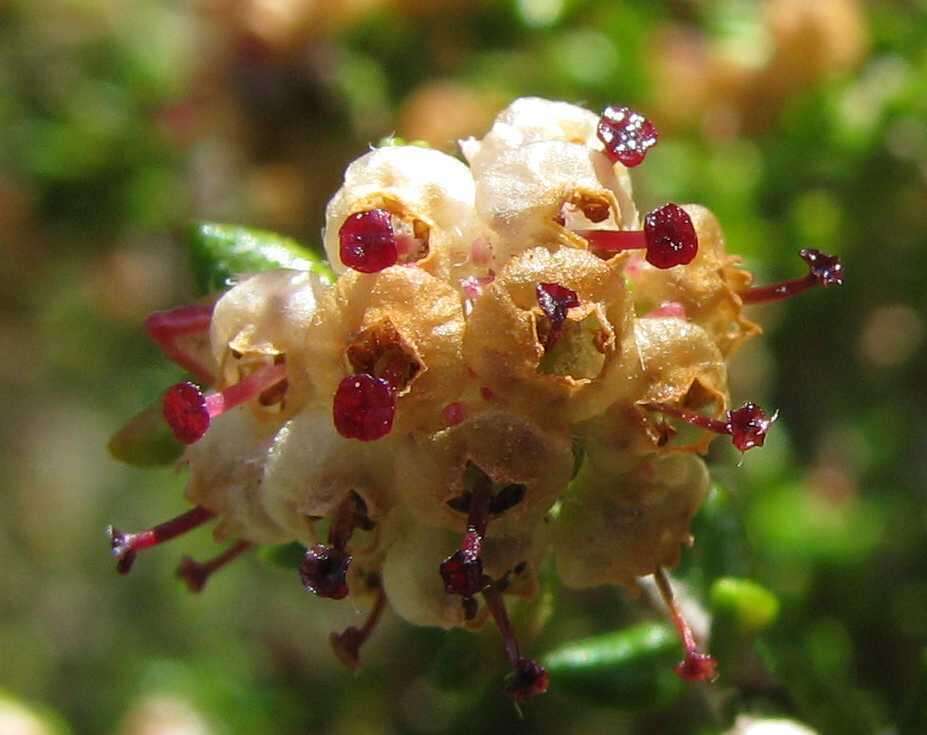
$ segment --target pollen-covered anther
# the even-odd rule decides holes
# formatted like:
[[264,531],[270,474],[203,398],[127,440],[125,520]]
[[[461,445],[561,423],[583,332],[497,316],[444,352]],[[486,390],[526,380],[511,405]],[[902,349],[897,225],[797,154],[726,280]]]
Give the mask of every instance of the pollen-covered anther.
[[659,136],[657,129],[645,116],[627,107],[614,105],[606,108],[601,115],[597,128],[597,136],[604,146],[604,153],[613,162],[619,162],[629,168],[638,166],[643,162],[650,148],[657,144]]
[[335,654],[341,663],[353,671],[358,669],[360,665],[360,650],[362,646],[370,636],[378,623],[386,606],[386,596],[381,584],[378,589],[374,606],[361,628],[350,626],[340,633],[332,632],[329,639]]
[[399,255],[397,238],[392,225],[392,214],[384,209],[372,209],[350,215],[344,222],[339,230],[340,257],[345,266],[364,273],[375,273],[393,265],[397,262]]
[[191,591],[197,593],[203,589],[212,575],[251,548],[252,544],[242,541],[231,546],[223,552],[206,562],[198,562],[187,556],[183,557],[177,569],[177,576],[181,578]]
[[551,349],[560,338],[567,315],[568,310],[579,306],[580,302],[576,292],[557,283],[538,283],[536,287],[536,293],[539,306],[546,317],[544,335],[540,336],[545,350]]
[[110,539],[113,556],[117,559],[117,571],[121,574],[127,574],[131,569],[139,551],[161,544],[194,529],[213,518],[213,513],[202,506],[198,506],[170,520],[143,531],[134,533],[126,533],[112,526],[108,527],[107,532]]
[[698,237],[691,218],[683,208],[673,203],[668,203],[646,214],[644,230],[623,230],[591,229],[581,230],[576,233],[588,240],[590,250],[599,257],[608,258],[625,250],[645,250],[645,260],[656,268],[665,269],[690,263],[698,253]]
[[728,411],[724,419],[714,419],[695,412],[687,410],[671,404],[653,403],[644,404],[644,408],[678,418],[691,425],[719,434],[729,435],[735,448],[744,453],[750,449],[763,446],[769,430],[778,417],[778,411],[771,416],[754,403],[748,402],[738,409]]
[[199,440],[206,432],[214,419],[234,407],[253,399],[258,399],[266,392],[284,382],[286,378],[286,366],[282,364],[272,364],[258,369],[239,382],[219,392],[206,394],[196,385],[190,382],[178,383],[167,390],[163,399],[163,416],[178,440],[185,444],[191,444]]
[[843,284],[843,267],[839,258],[814,249],[802,249],[799,254],[808,266],[809,272],[805,277],[789,280],[774,284],[752,288],[739,294],[745,304],[767,303],[785,299],[817,286],[827,287],[832,286],[839,286]]
[[367,441],[374,441],[387,435],[391,431],[396,410],[396,391],[388,380],[365,373],[358,373],[344,378],[339,385],[333,400],[333,418],[336,430],[344,437]]
[[654,575],[655,582],[662,598],[670,614],[673,623],[679,635],[684,648],[684,659],[676,666],[675,671],[679,677],[689,682],[702,681],[713,681],[717,676],[717,662],[713,657],[700,651],[697,644],[691,627],[686,620],[676,600],[665,571],[658,567]]

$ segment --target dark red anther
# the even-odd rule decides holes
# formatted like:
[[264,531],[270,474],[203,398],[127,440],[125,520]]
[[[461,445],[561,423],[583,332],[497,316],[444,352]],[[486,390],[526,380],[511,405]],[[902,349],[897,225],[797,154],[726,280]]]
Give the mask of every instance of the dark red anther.
[[398,259],[398,246],[391,219],[392,215],[384,209],[373,209],[349,215],[339,230],[340,255],[343,265],[363,273],[376,273],[395,264]]
[[546,693],[549,687],[549,675],[543,667],[532,659],[520,658],[516,663],[513,671],[507,678],[505,688],[506,694],[519,704],[535,696]]
[[396,409],[396,396],[389,382],[365,373],[360,373],[346,377],[340,382],[333,401],[333,418],[336,429],[342,436],[363,441],[373,441],[384,437],[391,431]]
[[684,209],[673,203],[669,203],[648,213],[645,218],[644,232],[647,243],[646,260],[655,267],[665,269],[690,263],[698,253],[698,237],[691,219]]
[[299,568],[299,573],[305,589],[314,593],[321,597],[333,599],[342,599],[348,595],[347,574],[353,557],[344,550],[320,544],[308,548]]
[[680,677],[687,681],[709,681],[715,679],[717,675],[717,662],[713,657],[700,651],[694,637],[691,627],[686,620],[676,600],[669,582],[664,570],[659,566],[654,574],[654,578],[661,596],[669,611],[673,623],[679,635],[684,648],[684,659],[676,666],[675,671]]
[[748,402],[738,409],[728,411],[724,419],[714,419],[670,404],[654,403],[645,404],[644,408],[676,417],[691,425],[717,433],[731,436],[733,445],[742,452],[757,447],[763,446],[767,434],[772,425],[777,419],[778,413],[774,413],[771,417],[756,404]]
[[549,325],[544,340],[545,351],[551,349],[559,339],[562,333],[564,323],[569,309],[579,306],[580,302],[576,292],[557,283],[542,283],[536,285],[536,295],[539,306],[548,320]]
[[107,532],[110,538],[113,556],[117,558],[117,571],[121,574],[127,574],[131,569],[139,551],[161,544],[194,529],[211,519],[214,514],[202,506],[198,506],[170,520],[143,531],[135,533],[125,533],[112,526],[108,527]]
[[613,162],[619,162],[629,168],[640,165],[644,160],[648,152],[658,141],[659,135],[654,125],[644,116],[628,107],[620,106],[609,106],[603,112],[597,127],[597,136],[603,142],[605,155]]
[[764,286],[754,287],[740,294],[741,298],[745,304],[768,303],[791,297],[816,286],[828,287],[833,286],[839,286],[843,284],[843,265],[837,256],[832,256],[814,249],[802,249],[799,254],[809,267],[809,273],[804,277]]
[[160,347],[167,357],[194,375],[197,379],[210,384],[214,377],[211,370],[198,359],[195,353],[181,344],[184,339],[201,339],[206,337],[209,329],[214,308],[212,304],[179,306],[171,310],[154,312],[145,319],[145,328],[152,340]]
[[353,671],[358,669],[360,665],[360,649],[374,630],[381,616],[386,604],[386,595],[381,585],[377,591],[377,595],[374,606],[365,622],[361,628],[351,626],[340,633],[331,632],[330,641],[334,652],[342,664]]
[[471,530],[466,533],[460,547],[457,551],[442,562],[439,569],[445,586],[445,591],[449,594],[456,594],[466,598],[473,597],[485,586],[482,561],[480,556],[481,548],[481,538],[475,531]]

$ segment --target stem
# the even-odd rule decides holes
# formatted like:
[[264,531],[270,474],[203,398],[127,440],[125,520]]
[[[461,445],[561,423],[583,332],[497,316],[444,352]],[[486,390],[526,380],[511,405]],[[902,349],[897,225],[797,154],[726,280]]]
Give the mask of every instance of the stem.
[[117,569],[122,575],[129,572],[139,551],[161,544],[196,528],[214,517],[214,513],[201,506],[197,506],[192,509],[172,519],[140,532],[126,534],[112,527],[108,529],[113,554],[118,560]]
[[178,576],[182,578],[192,592],[199,592],[204,588],[210,576],[245,552],[252,548],[252,543],[240,541],[206,562],[197,562],[189,557],[183,557],[177,571]]
[[643,406],[649,410],[674,416],[694,426],[701,428],[720,434],[731,434],[731,427],[729,422],[711,418],[695,412],[680,408],[671,404],[661,403],[648,403]]
[[512,666],[516,667],[521,658],[518,641],[511,623],[503,597],[496,582],[487,586],[482,592],[488,608],[503,639],[506,654]]
[[286,378],[286,364],[274,364],[260,368],[242,380],[220,392],[210,394],[205,397],[205,404],[210,418],[214,418],[231,409],[253,398],[279,383]]
[[818,285],[818,279],[810,273],[803,277],[784,281],[777,284],[773,284],[751,288],[739,294],[744,304],[770,303],[791,297]]
[[576,233],[587,240],[590,245],[590,249],[598,253],[605,254],[616,253],[628,250],[641,249],[647,249],[648,245],[644,231],[640,230],[581,230]]

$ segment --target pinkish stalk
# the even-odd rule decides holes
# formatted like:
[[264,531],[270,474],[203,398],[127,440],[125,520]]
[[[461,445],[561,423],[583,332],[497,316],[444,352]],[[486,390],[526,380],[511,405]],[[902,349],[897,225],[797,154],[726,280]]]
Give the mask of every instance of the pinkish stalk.
[[350,626],[340,633],[330,633],[330,642],[336,655],[343,664],[352,670],[356,670],[360,664],[360,649],[375,629],[386,606],[386,597],[384,589],[380,586],[377,591],[375,603],[365,622],[361,628]]
[[677,602],[665,571],[659,566],[653,575],[661,596],[669,611],[673,623],[681,639],[685,653],[684,659],[676,668],[676,673],[682,678],[688,681],[702,681],[715,679],[716,673],[716,662],[714,658],[700,651],[691,627],[685,619]]
[[212,371],[180,347],[177,342],[182,337],[206,333],[210,326],[214,305],[187,305],[164,311],[157,311],[148,316],[145,321],[145,328],[152,340],[160,347],[167,357],[204,382],[211,383],[214,379]]
[[132,533],[125,533],[111,526],[106,530],[111,540],[112,553],[118,559],[117,570],[120,574],[126,574],[130,571],[139,551],[161,544],[196,528],[214,517],[214,513],[201,506],[197,506],[172,519],[140,532]]
[[577,234],[589,241],[591,250],[601,255],[610,255],[629,250],[647,250],[647,241],[643,230],[636,231],[632,230],[600,230],[592,229],[577,231]]

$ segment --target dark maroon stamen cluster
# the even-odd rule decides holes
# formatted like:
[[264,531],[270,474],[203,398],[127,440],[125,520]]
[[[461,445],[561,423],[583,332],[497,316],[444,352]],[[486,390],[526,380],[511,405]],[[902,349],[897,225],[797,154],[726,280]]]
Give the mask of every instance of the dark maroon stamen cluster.
[[340,258],[344,265],[362,273],[376,273],[395,264],[398,259],[398,246],[391,219],[392,215],[384,209],[373,209],[349,215],[339,230]]
[[307,549],[299,568],[300,576],[305,589],[325,598],[342,599],[348,595],[347,573],[353,559],[346,549],[356,527],[371,529],[372,524],[367,515],[366,506],[360,496],[352,492],[339,505],[332,520],[329,530],[328,545],[317,544]]
[[642,249],[646,251],[645,258],[653,266],[662,269],[689,264],[698,253],[698,237],[691,219],[683,208],[672,202],[647,213],[643,231],[625,230],[582,230],[577,233],[589,241],[590,250],[600,257],[607,258],[626,250]]
[[532,659],[519,658],[515,664],[513,671],[506,680],[505,691],[515,702],[522,703],[532,697],[546,693],[549,687],[549,675],[543,667]]
[[568,309],[578,307],[580,302],[576,292],[557,283],[543,283],[536,284],[536,295],[539,306],[548,320],[548,329],[544,339],[544,347],[547,351],[554,346],[561,336]]
[[188,556],[183,557],[177,570],[177,574],[192,592],[198,593],[203,589],[211,576],[220,569],[228,564],[252,547],[250,543],[242,541],[231,546],[225,551],[205,562],[197,562]]
[[367,441],[373,441],[384,437],[391,431],[396,409],[396,400],[395,391],[389,381],[364,373],[359,373],[344,378],[338,386],[333,402],[333,418],[336,430],[344,437]]
[[679,635],[684,648],[684,659],[675,668],[676,674],[687,681],[710,681],[716,677],[717,662],[713,657],[700,651],[694,637],[693,631],[683,615],[674,595],[668,579],[663,569],[659,567],[653,575],[661,596],[669,611],[673,623]]
[[745,304],[767,303],[785,299],[817,286],[827,287],[832,286],[839,286],[843,284],[843,267],[839,258],[814,249],[801,249],[799,254],[809,267],[809,272],[805,277],[789,280],[774,284],[752,288],[740,294],[741,298]]
[[628,167],[636,167],[643,162],[648,152],[658,141],[658,132],[652,123],[644,116],[628,107],[620,106],[609,106],[603,112],[597,127],[597,137],[603,142],[605,155],[613,162],[619,162]]
[[733,445],[743,453],[750,449],[763,446],[768,432],[778,415],[768,416],[765,411],[755,404],[747,401],[740,409],[728,411],[724,420],[714,419],[670,404],[658,403],[651,403],[644,405],[647,409],[676,417],[691,425],[717,433],[731,436]]
[[131,569],[139,551],[161,544],[194,529],[213,518],[214,513],[201,506],[197,506],[170,520],[143,531],[135,533],[125,533],[111,526],[106,530],[110,538],[113,556],[117,558],[117,571],[121,574],[127,574]]
[[321,597],[333,599],[342,599],[349,594],[346,576],[352,560],[352,556],[342,549],[338,549],[332,546],[318,544],[308,548],[298,570],[305,589]]
[[492,480],[484,473],[478,472],[469,499],[467,530],[464,535],[458,550],[442,562],[439,569],[447,593],[459,595],[464,598],[465,611],[475,613],[475,605],[472,598],[481,591],[489,581],[483,573],[481,554],[482,543],[489,522],[490,508],[493,496]]

